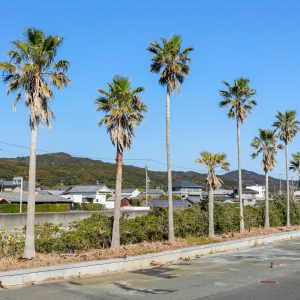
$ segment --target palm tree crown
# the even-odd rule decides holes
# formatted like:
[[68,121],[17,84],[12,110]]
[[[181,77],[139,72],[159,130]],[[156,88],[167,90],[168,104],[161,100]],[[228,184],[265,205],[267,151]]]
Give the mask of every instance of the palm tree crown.
[[269,172],[270,171],[276,166],[276,162],[275,155],[277,154],[278,150],[283,148],[283,145],[279,144],[278,143],[276,137],[275,131],[273,130],[269,130],[259,129],[259,135],[254,138],[251,144],[251,145],[256,151],[251,155],[253,159],[257,157],[261,152],[262,154],[262,166],[265,172]]
[[187,63],[192,60],[187,56],[193,49],[192,47],[188,47],[181,51],[181,46],[182,40],[181,36],[177,35],[173,35],[169,40],[162,38],[162,46],[157,42],[151,42],[151,46],[146,49],[155,54],[152,58],[152,63],[150,67],[151,72],[158,73],[162,70],[160,76],[159,83],[164,86],[167,85],[167,89],[168,93],[174,93],[175,90],[180,93],[180,84],[184,83],[185,76],[189,75],[190,69],[189,65]]
[[215,171],[216,168],[220,168],[227,171],[229,168],[230,164],[226,161],[227,157],[225,153],[213,153],[205,151],[204,151],[200,153],[200,156],[196,161],[197,164],[205,165],[208,170],[208,174],[206,182],[208,189],[214,189],[220,187],[223,183],[221,179],[216,176]]
[[290,166],[289,168],[290,170],[300,172],[300,152],[295,152],[297,153],[292,154],[292,160],[290,162]]
[[228,90],[222,90],[218,93],[225,99],[218,104],[222,108],[229,107],[228,117],[232,119],[235,118],[243,124],[246,120],[247,111],[248,113],[252,113],[252,107],[257,104],[256,100],[250,99],[256,94],[256,90],[249,87],[249,79],[243,78],[239,78],[241,79],[234,80],[234,84],[232,87],[228,82],[224,81],[224,83]]
[[117,146],[118,150],[123,154],[123,150],[130,147],[132,143],[132,139],[135,135],[134,128],[140,124],[144,117],[142,113],[148,110],[146,106],[137,95],[145,89],[142,86],[132,90],[129,79],[122,76],[115,76],[112,82],[108,84],[110,90],[106,91],[101,89],[97,90],[102,94],[95,102],[98,106],[96,111],[102,111],[108,113],[99,121],[98,126],[105,124],[108,132],[109,132],[111,140],[114,146]]
[[1,62],[0,67],[4,72],[3,81],[8,84],[7,94],[14,92],[18,92],[13,104],[14,110],[17,102],[22,98],[22,93],[24,93],[23,97],[26,105],[29,109],[30,115],[30,125],[32,128],[38,126],[41,122],[50,127],[49,119],[54,116],[48,105],[48,101],[53,98],[53,93],[51,86],[61,89],[70,84],[70,79],[66,76],[69,66],[68,61],[62,60],[54,61],[57,49],[61,44],[64,39],[56,35],[51,35],[47,36],[40,30],[32,28],[25,29],[25,41],[12,41],[14,49],[9,51],[10,62]]
[[278,133],[280,140],[281,140],[286,144],[287,144],[292,141],[292,140],[300,129],[299,126],[300,122],[296,119],[296,111],[294,110],[288,110],[283,113],[279,112],[277,113],[276,118],[277,119],[273,124],[277,131],[279,131]]

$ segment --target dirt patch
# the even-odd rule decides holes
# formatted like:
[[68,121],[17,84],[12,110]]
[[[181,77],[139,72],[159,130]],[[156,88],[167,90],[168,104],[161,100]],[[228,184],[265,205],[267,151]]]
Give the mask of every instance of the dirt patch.
[[38,253],[34,259],[29,261],[23,260],[17,257],[8,257],[0,260],[0,271],[38,267],[86,261],[107,259],[114,258],[125,258],[129,256],[134,256],[149,253],[162,252],[160,251],[170,250],[216,242],[228,241],[255,236],[272,234],[281,232],[285,232],[293,230],[300,230],[300,225],[288,228],[284,227],[266,229],[262,228],[254,228],[244,233],[237,233],[225,234],[217,236],[213,239],[209,239],[205,237],[201,237],[197,238],[193,237],[184,239],[177,239],[173,244],[166,241],[162,242],[153,242],[151,243],[147,242],[131,245],[122,246],[119,248],[114,250],[110,249],[97,249],[81,252],[61,254],[52,253],[48,254]]

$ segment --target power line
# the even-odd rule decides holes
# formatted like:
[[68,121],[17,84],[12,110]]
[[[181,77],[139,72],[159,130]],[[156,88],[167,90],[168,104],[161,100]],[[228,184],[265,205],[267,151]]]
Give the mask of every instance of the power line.
[[[158,164],[165,166],[167,166],[167,163],[153,159],[145,158],[123,158],[124,161],[141,161],[150,162]],[[98,160],[102,160],[115,161],[115,158],[104,157],[88,156],[84,156],[72,154],[73,157],[80,158],[88,158]],[[207,173],[207,170],[203,169],[197,169],[186,167],[181,166],[173,164],[172,166],[178,169],[197,172],[197,173],[201,173],[202,172]],[[0,141],[0,145],[1,144],[9,146],[28,150],[30,149],[30,147],[13,143],[2,141]],[[53,153],[56,151],[51,151],[39,148],[37,148],[37,152],[43,152],[48,154]],[[3,152],[8,152],[16,154],[23,154],[20,152],[3,150]],[[220,170],[216,172],[220,174],[223,173],[227,173],[224,171]],[[175,171],[177,170],[172,170]]]

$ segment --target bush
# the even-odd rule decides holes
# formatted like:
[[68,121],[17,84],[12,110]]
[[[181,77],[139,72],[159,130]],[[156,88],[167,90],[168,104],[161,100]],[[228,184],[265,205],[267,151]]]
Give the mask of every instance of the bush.
[[[54,204],[50,203],[52,204],[36,204],[35,207],[35,211],[38,212],[66,212],[70,210],[70,205],[68,204]],[[6,203],[4,204],[0,204],[0,213],[19,213],[20,209],[20,205],[16,203]],[[25,213],[27,212],[27,204],[22,204],[22,212]]]
[[81,209],[87,211],[97,211],[104,210],[104,206],[100,204],[96,203],[82,203],[81,205]]
[[239,224],[240,220],[239,213],[239,207],[235,204],[223,204],[215,203],[214,206],[214,215],[215,229],[215,233],[220,234],[225,233],[229,233],[234,232],[239,230]]
[[[51,252],[62,253],[68,253],[82,250],[106,248],[110,246],[111,241],[113,218],[102,214],[93,214],[92,216],[83,220],[71,223],[68,228],[52,224],[44,224],[36,226],[36,248],[38,252],[51,253]],[[167,208],[156,207],[151,210],[150,214],[132,219],[120,218],[120,232],[121,244],[131,244],[146,241],[162,241],[168,239],[168,212]],[[176,237],[201,237],[207,235],[208,229],[208,215],[207,206],[193,205],[195,206],[179,210],[174,210],[174,229]],[[215,203],[214,210],[215,232],[219,234],[235,232],[239,230],[239,206],[235,204],[223,204]],[[22,254],[24,244],[24,232],[22,231],[11,235],[4,231],[0,231],[0,257]],[[274,201],[270,201],[270,220],[271,226],[281,226],[285,224],[286,210],[286,203],[285,198],[281,196]],[[264,205],[259,205],[257,208],[251,207],[244,207],[245,223],[245,227],[247,228],[264,226]],[[292,224],[300,224],[300,209],[299,204],[291,201],[291,218]]]
[[24,248],[25,240],[25,236],[22,231],[14,234],[10,234],[5,230],[0,230],[0,258],[16,255],[20,255],[22,252]]

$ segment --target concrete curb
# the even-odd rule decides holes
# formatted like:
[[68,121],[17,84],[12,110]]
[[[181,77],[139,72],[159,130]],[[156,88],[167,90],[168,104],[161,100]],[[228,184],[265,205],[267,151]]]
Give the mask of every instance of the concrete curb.
[[37,283],[48,280],[60,279],[77,276],[97,275],[111,272],[124,271],[128,271],[151,267],[151,265],[160,264],[165,264],[187,258],[197,258],[200,256],[225,252],[231,252],[284,240],[300,237],[300,230],[292,231],[263,236],[259,236],[226,242],[215,243],[187,248],[165,251],[161,252],[123,258],[92,261],[69,264],[15,270],[0,272],[0,279],[4,286],[9,286],[33,283]]

